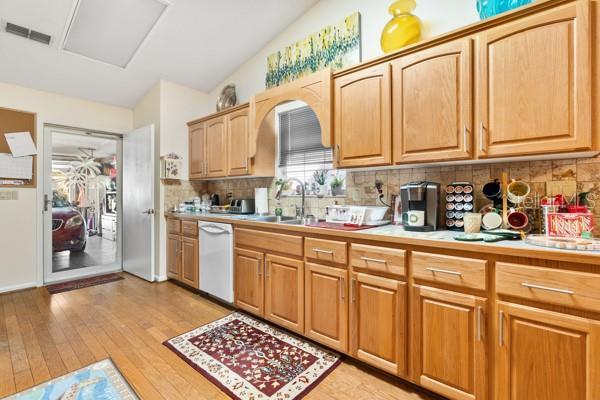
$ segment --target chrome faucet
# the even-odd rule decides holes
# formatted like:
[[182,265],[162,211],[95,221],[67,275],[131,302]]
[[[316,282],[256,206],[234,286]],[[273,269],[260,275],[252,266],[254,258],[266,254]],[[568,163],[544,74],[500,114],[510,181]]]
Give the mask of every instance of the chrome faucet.
[[280,200],[283,189],[286,183],[290,181],[294,181],[300,184],[301,188],[301,207],[296,206],[296,219],[304,219],[305,215],[305,188],[304,184],[299,178],[292,177],[285,180],[281,185],[275,196],[275,200]]

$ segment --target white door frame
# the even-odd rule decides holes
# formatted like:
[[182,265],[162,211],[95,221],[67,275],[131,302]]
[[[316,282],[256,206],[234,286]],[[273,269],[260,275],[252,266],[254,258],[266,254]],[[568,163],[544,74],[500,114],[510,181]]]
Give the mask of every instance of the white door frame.
[[106,265],[85,267],[76,269],[58,272],[52,272],[52,244],[51,223],[52,217],[51,206],[48,211],[42,211],[42,235],[43,249],[42,253],[43,265],[43,271],[42,275],[44,284],[54,283],[72,279],[103,274],[122,270],[122,155],[122,135],[114,133],[101,132],[44,124],[43,155],[43,180],[38,184],[41,188],[41,204],[43,209],[45,200],[44,196],[51,185],[49,181],[52,171],[52,132],[57,132],[85,136],[88,132],[98,136],[104,136],[116,141],[117,145],[117,249],[115,263]]

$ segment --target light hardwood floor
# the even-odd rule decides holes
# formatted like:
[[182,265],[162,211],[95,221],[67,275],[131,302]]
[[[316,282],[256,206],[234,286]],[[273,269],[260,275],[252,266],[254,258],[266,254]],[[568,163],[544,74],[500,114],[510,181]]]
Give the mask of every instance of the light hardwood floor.
[[[230,310],[170,283],[151,284],[124,273],[125,280],[50,296],[44,288],[34,289],[0,295],[0,398],[62,375],[110,356],[126,378],[143,399],[225,399],[229,398],[163,345],[163,341],[228,314]],[[435,398],[418,391],[401,381],[379,373],[365,366],[347,360],[308,395],[307,399],[336,399],[427,400]]]

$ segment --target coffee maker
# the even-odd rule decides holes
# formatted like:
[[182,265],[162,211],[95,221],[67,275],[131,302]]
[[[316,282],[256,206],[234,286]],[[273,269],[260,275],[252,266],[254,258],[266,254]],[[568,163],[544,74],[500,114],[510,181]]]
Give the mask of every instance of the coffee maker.
[[[440,183],[425,181],[414,181],[401,186],[400,193],[402,212],[402,222],[405,230],[426,232],[438,230],[438,215],[440,196]],[[423,211],[425,215],[424,218],[424,224],[421,226],[413,226],[409,224],[408,211]]]

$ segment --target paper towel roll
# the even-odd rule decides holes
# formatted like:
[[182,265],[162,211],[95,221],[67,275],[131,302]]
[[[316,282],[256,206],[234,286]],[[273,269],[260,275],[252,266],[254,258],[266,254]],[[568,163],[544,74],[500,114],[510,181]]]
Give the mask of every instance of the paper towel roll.
[[268,199],[268,188],[255,188],[255,205],[256,213],[261,215],[268,214],[269,210]]

